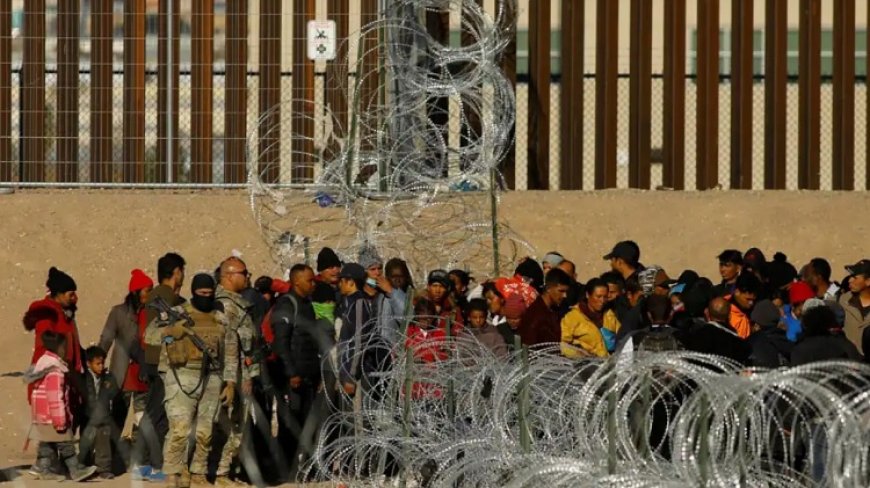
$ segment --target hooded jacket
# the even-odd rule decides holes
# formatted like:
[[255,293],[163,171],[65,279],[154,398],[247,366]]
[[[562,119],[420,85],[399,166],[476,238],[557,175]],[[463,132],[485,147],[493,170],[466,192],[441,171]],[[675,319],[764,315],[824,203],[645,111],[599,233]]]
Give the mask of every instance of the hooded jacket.
[[[47,351],[42,342],[42,334],[48,330],[58,334],[63,334],[66,339],[66,353],[63,359],[69,369],[76,373],[82,373],[82,351],[75,322],[67,318],[61,305],[49,297],[32,303],[22,319],[25,330],[35,332],[34,350],[30,364],[34,365]],[[30,401],[33,386],[28,385],[28,401]]]
[[72,426],[72,415],[69,403],[69,390],[65,377],[69,371],[67,366],[61,358],[49,351],[45,351],[37,360],[24,374],[24,380],[27,384],[30,392],[31,416],[32,425],[41,426],[51,426],[57,431],[64,431]]
[[751,354],[749,358],[749,364],[753,366],[773,369],[789,365],[791,361],[791,353],[795,344],[788,339],[785,331],[776,327],[768,327],[753,333],[748,340],[751,347]]

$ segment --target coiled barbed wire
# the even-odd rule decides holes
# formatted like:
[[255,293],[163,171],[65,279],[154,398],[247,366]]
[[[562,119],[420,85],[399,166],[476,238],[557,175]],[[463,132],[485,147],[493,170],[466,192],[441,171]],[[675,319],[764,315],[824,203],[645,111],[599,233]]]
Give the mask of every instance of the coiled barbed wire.
[[[355,398],[339,394],[335,413],[324,425],[314,457],[306,468],[307,475],[355,486],[774,486],[869,486],[870,476],[870,366],[851,362],[824,362],[787,369],[767,370],[747,368],[725,358],[689,352],[647,353],[620,353],[610,358],[570,360],[558,355],[558,345],[528,351],[516,350],[504,361],[463,331],[447,339],[410,346],[403,340],[391,349],[370,388],[363,388]],[[435,347],[439,352],[430,363],[419,359]]]
[[[345,41],[347,57],[330,72],[326,87],[348,96],[349,118],[340,121],[329,106],[320,111],[297,109],[311,104],[288,97],[262,115],[248,142],[250,199],[252,210],[276,262],[285,268],[308,257],[321,246],[332,246],[343,257],[352,262],[362,246],[377,248],[382,256],[404,258],[417,276],[437,267],[456,267],[490,274],[497,245],[500,262],[512,262],[534,250],[504,222],[497,222],[497,235],[493,231],[493,201],[503,184],[498,167],[512,143],[515,109],[514,89],[499,67],[502,54],[510,39],[516,11],[515,0],[497,0],[492,15],[477,3],[458,0],[397,0],[389,2],[377,21],[362,26],[359,33]],[[461,12],[465,41],[463,46],[450,46],[433,37],[421,21],[425,12]],[[449,141],[448,133],[458,125],[462,141]],[[299,131],[299,127],[315,126],[314,137]]]

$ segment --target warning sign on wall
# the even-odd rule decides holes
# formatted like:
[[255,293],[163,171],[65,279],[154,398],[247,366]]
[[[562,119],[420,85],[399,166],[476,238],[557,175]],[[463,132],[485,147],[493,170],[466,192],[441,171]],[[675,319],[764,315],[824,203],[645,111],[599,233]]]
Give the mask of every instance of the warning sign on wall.
[[336,26],[335,21],[331,20],[325,21],[309,21],[307,25],[308,36],[307,37],[307,44],[308,58],[314,61],[325,60],[334,60],[336,55]]

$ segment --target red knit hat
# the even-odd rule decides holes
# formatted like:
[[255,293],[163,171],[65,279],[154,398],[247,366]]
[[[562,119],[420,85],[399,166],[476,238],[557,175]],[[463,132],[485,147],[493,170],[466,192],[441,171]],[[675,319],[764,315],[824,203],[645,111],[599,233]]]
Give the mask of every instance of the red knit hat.
[[277,294],[284,294],[288,293],[291,289],[291,284],[285,281],[276,278],[272,280],[271,291]]
[[502,308],[502,313],[506,319],[520,319],[527,309],[526,303],[520,294],[514,294],[509,296],[508,296]]
[[130,292],[135,292],[149,287],[153,287],[154,284],[151,278],[146,275],[145,272],[140,269],[135,269],[131,271],[131,277],[128,288]]
[[792,284],[789,289],[789,300],[792,305],[803,303],[807,300],[816,296],[811,287],[806,282],[800,281]]

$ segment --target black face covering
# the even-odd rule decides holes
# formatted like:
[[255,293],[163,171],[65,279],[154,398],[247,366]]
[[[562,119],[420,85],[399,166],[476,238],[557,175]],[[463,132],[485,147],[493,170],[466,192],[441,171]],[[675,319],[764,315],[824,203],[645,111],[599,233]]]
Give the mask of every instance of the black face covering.
[[215,289],[215,283],[213,277],[204,273],[199,273],[193,277],[191,285],[191,291],[192,295],[191,302],[194,308],[204,313],[209,313],[213,311],[215,306],[215,300],[214,296],[200,296],[196,294],[196,290],[203,289]]
[[215,300],[214,296],[203,296],[195,295],[191,298],[191,302],[192,306],[201,312],[205,313],[209,313],[214,310]]

